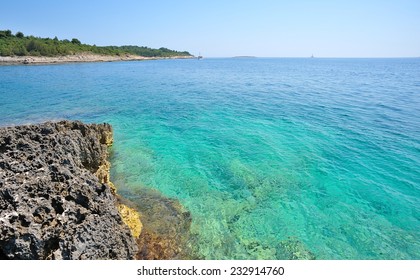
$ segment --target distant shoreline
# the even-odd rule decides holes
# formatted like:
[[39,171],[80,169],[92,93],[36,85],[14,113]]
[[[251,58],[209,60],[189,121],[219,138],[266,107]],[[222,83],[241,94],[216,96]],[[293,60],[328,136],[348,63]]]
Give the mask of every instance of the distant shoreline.
[[167,59],[190,59],[195,57],[193,56],[184,56],[162,57],[147,57],[130,54],[120,55],[121,56],[113,55],[103,55],[87,53],[80,53],[80,54],[60,56],[51,57],[43,56],[0,56],[0,65],[22,65],[55,64],[75,63],[84,62],[104,62],[127,61],[156,60]]

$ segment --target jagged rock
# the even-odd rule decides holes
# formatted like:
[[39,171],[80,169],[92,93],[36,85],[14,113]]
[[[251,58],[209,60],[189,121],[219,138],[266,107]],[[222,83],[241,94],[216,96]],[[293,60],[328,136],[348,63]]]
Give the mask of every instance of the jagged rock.
[[128,228],[124,223],[118,211],[117,199],[109,187],[109,164],[107,160],[107,144],[112,143],[112,127],[107,124],[97,124],[86,125],[80,122],[61,121],[54,123],[49,122],[45,124],[0,128],[0,258],[7,259],[133,259],[137,252],[137,245]]

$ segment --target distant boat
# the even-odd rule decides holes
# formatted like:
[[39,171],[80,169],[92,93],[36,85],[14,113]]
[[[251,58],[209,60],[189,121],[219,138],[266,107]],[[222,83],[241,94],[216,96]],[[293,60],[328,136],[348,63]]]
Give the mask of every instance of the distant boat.
[[201,52],[197,58],[198,60],[203,59],[203,56],[201,56]]
[[314,57],[313,53],[310,58],[314,58]]

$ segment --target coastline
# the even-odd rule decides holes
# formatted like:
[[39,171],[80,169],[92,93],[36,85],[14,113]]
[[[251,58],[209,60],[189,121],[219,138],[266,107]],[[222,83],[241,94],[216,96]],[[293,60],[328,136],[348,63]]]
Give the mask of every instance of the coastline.
[[95,54],[89,53],[81,53],[79,54],[60,56],[49,57],[45,56],[0,56],[0,65],[28,65],[51,64],[80,63],[95,62],[104,62],[127,61],[157,60],[172,59],[188,59],[195,58],[192,56],[184,56],[162,57],[147,57],[130,54],[125,54],[120,56],[104,55]]
[[[139,249],[136,242],[141,226],[139,215],[133,214],[134,210],[121,204],[109,181],[108,147],[113,143],[112,128],[109,124],[84,124],[78,121],[59,121],[40,124],[5,127],[0,127],[0,228],[0,259],[18,259],[35,260],[50,259],[54,260],[135,259]],[[137,221],[133,221],[137,216]]]
[[0,225],[2,229],[0,233],[0,259],[73,259],[91,260],[104,259],[135,259],[158,260],[199,258],[193,256],[186,245],[190,235],[191,215],[177,200],[162,196],[159,192],[146,189],[139,190],[128,197],[120,195],[110,179],[109,149],[113,143],[113,130],[110,124],[85,124],[79,121],[64,121],[15,126],[0,127]]

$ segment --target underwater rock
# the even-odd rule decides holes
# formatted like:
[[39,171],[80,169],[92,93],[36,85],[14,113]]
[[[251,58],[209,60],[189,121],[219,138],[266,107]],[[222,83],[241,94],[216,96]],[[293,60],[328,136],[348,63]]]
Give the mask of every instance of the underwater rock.
[[112,127],[107,124],[93,124],[87,125],[77,121],[62,121],[53,123],[49,122],[43,124],[0,128],[0,258],[5,259],[133,259],[137,253],[137,246],[128,226],[124,222],[118,210],[117,198],[110,189],[107,145],[112,144]]
[[131,200],[122,202],[137,210],[141,215],[141,219],[143,226],[140,236],[137,240],[139,251],[137,255],[137,259],[153,260],[168,259],[197,259],[198,257],[194,256],[188,245],[190,238],[191,215],[177,200],[164,197],[158,192],[151,189],[143,188],[133,193],[123,195]]
[[280,260],[315,260],[316,258],[314,254],[306,248],[306,247],[301,241],[294,237],[290,237],[280,242],[276,249],[277,253],[276,254],[276,258]]

